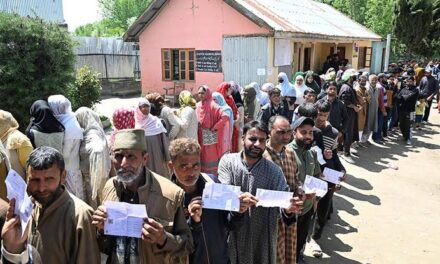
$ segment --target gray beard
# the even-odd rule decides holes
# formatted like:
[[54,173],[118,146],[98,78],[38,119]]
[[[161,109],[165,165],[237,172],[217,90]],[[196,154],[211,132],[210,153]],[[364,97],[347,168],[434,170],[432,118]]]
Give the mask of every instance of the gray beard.
[[143,166],[140,166],[138,170],[134,173],[126,173],[124,176],[124,171],[123,169],[119,169],[117,172],[117,181],[125,184],[129,184],[133,182],[140,177],[143,171]]

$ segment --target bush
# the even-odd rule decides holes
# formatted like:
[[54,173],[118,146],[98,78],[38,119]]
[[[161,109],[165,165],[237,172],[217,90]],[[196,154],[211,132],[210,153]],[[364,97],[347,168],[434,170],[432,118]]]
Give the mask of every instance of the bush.
[[69,96],[71,99],[73,111],[83,106],[91,108],[96,103],[100,102],[101,96],[101,89],[102,91],[101,83],[98,77],[99,73],[91,69],[86,65],[79,69],[77,74],[76,79],[69,92]]
[[41,20],[0,12],[0,108],[11,112],[20,124],[21,130],[25,129],[29,122],[29,109],[34,100],[44,99],[53,94],[67,94],[68,88],[74,80],[74,64],[75,56],[73,50],[74,43],[66,29],[54,24],[42,22]]

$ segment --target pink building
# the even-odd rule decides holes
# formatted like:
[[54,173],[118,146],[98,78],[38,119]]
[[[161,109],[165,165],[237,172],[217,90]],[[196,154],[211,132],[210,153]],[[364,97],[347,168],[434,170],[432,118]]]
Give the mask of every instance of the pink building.
[[[282,1],[264,0],[153,0],[147,9],[128,30],[124,36],[124,40],[139,42],[141,78],[143,93],[155,91],[164,93],[164,87],[173,87],[175,82],[184,83],[185,89],[194,91],[203,83],[215,89],[224,79],[238,81],[242,86],[254,81],[261,83],[270,81],[275,82],[279,71],[287,72],[288,76],[297,70],[320,69],[326,56],[334,52],[341,52],[340,56],[346,57],[355,68],[361,66],[368,68],[371,63],[371,51],[372,41],[379,41],[380,37],[327,5],[309,0]],[[339,19],[344,28],[335,26],[335,20]]]

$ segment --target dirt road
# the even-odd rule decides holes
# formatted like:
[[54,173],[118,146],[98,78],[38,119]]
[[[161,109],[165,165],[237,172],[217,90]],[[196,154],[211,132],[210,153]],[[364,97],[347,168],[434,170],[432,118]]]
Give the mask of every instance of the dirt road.
[[[330,263],[335,264],[378,263],[383,264],[400,263],[414,263],[418,264],[433,263],[439,263],[440,245],[440,183],[440,115],[433,108],[430,119],[431,123],[422,130],[414,133],[413,146],[408,146],[400,140],[400,136],[392,136],[390,143],[383,145],[374,145],[359,151],[359,157],[353,166],[345,163],[349,176],[341,191],[334,198],[335,211],[320,241],[324,256],[320,260],[312,258],[310,247],[306,248],[306,263]],[[398,166],[398,170],[388,168],[389,165]]]

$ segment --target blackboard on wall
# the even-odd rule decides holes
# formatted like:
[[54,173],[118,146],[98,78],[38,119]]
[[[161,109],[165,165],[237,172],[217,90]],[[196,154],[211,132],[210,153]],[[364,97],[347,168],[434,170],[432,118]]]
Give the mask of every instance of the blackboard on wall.
[[196,50],[196,71],[201,72],[222,72],[222,55],[220,50],[216,51],[217,50]]

